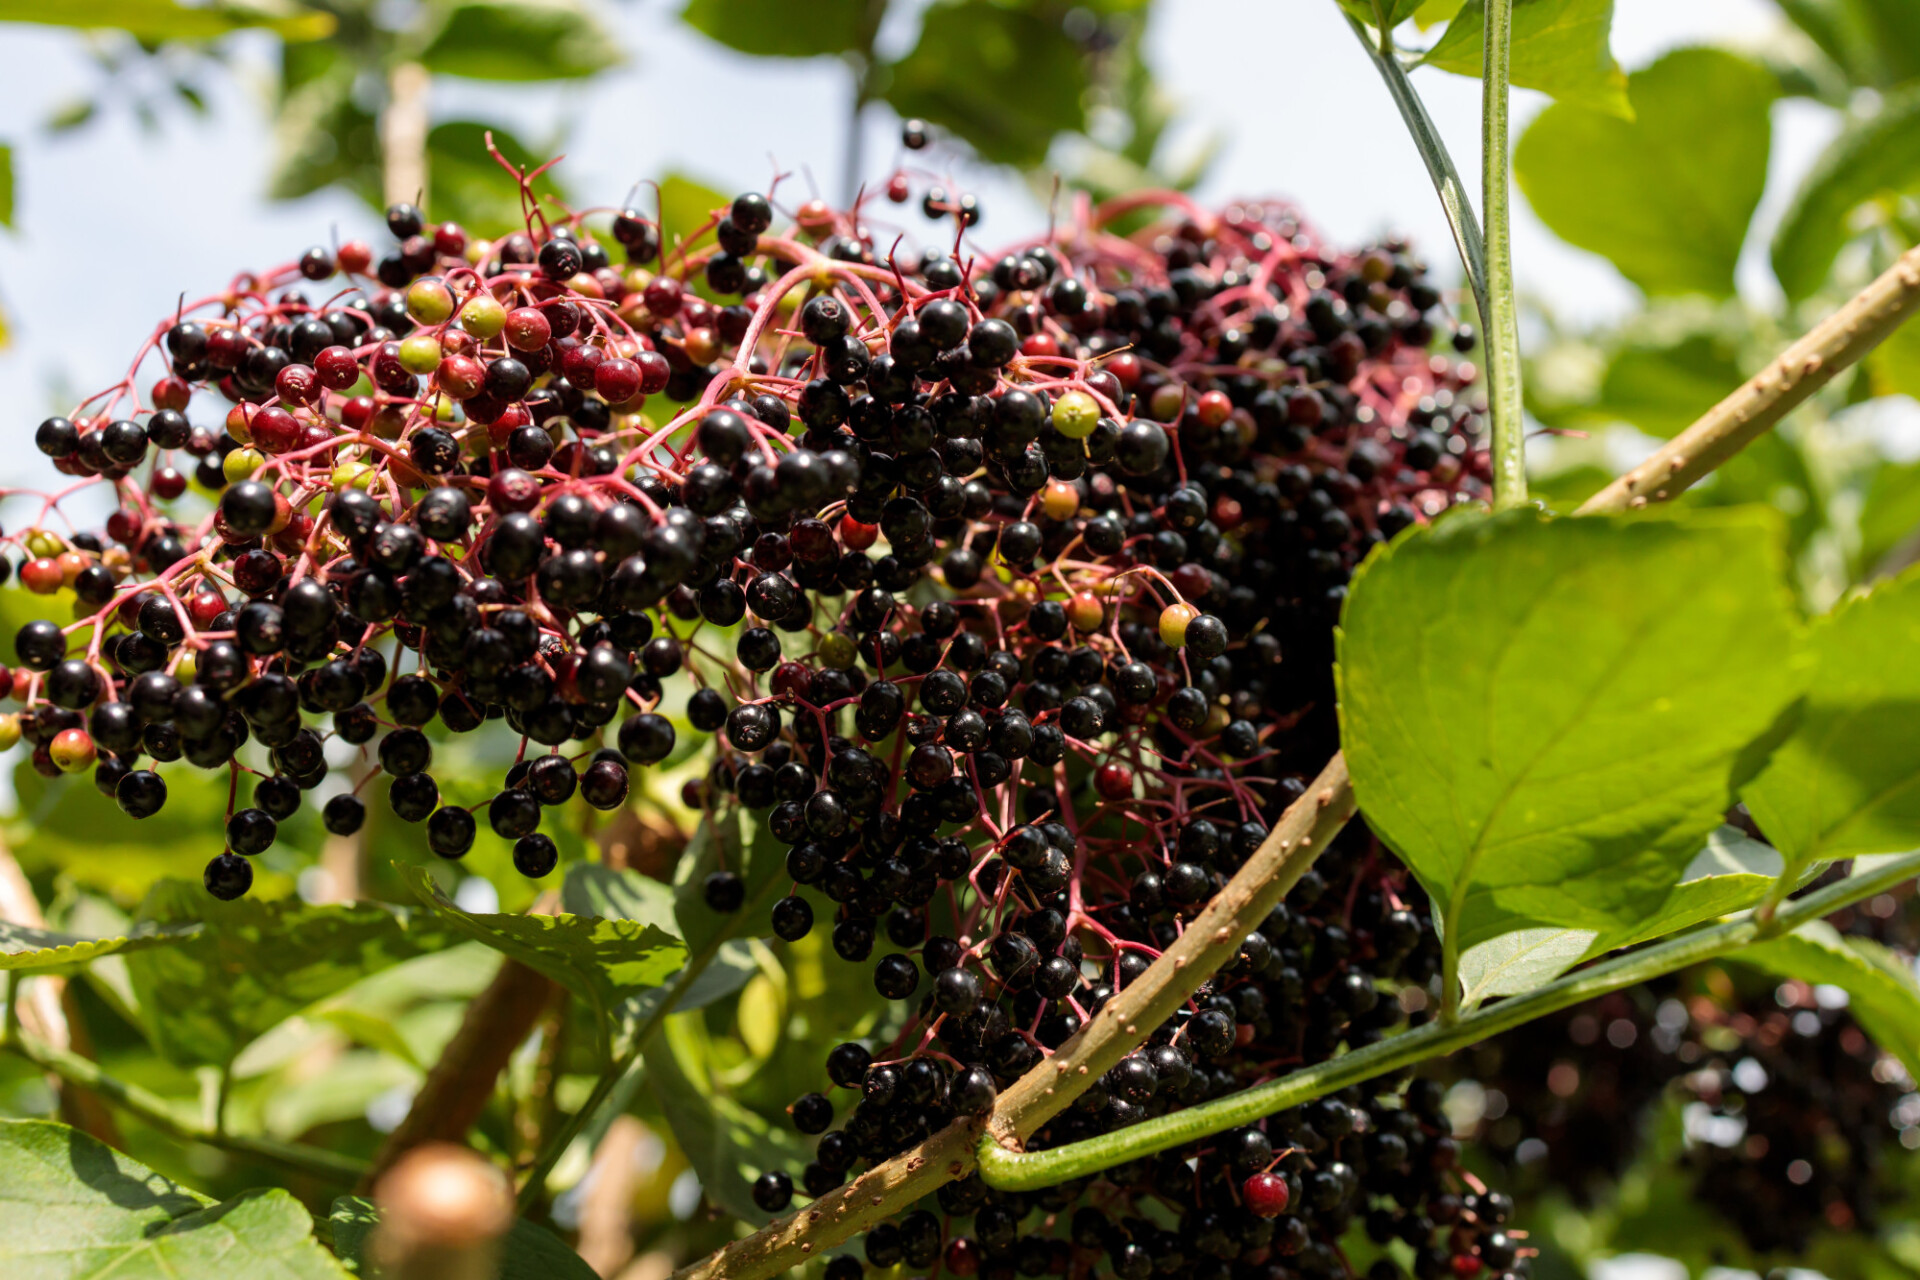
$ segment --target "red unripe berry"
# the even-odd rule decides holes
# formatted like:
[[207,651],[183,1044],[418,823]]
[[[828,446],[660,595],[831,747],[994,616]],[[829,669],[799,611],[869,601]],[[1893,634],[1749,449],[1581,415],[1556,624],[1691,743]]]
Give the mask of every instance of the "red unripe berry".
[[1232,413],[1232,403],[1225,393],[1217,390],[1213,390],[1200,395],[1197,406],[1197,414],[1202,425],[1212,428],[1218,428],[1226,422]]
[[336,262],[342,271],[353,274],[364,274],[372,263],[372,250],[365,242],[354,240],[341,245],[336,254]]
[[1103,799],[1113,803],[1132,797],[1134,776],[1130,768],[1120,763],[1107,763],[1096,769],[1094,780],[1096,790]]
[[496,474],[488,481],[488,502],[496,512],[521,512],[530,510],[539,503],[542,493],[541,482],[526,471],[516,468],[509,468]]
[[522,404],[516,403],[506,407],[490,426],[490,430],[509,434],[517,428],[531,424],[532,418],[530,411]]
[[981,1249],[971,1237],[957,1236],[947,1246],[944,1253],[945,1268],[956,1276],[971,1276],[978,1272],[981,1261]]
[[186,409],[191,395],[191,387],[184,380],[169,375],[156,381],[151,389],[150,398],[155,408],[179,411]]
[[1243,1185],[1242,1194],[1246,1208],[1257,1216],[1264,1218],[1273,1218],[1284,1212],[1288,1206],[1290,1195],[1285,1178],[1271,1172],[1260,1172],[1249,1177]]
[[78,576],[94,563],[93,558],[82,552],[69,550],[56,557],[56,562],[61,572],[63,586],[71,586]]
[[322,393],[322,385],[314,368],[304,364],[295,363],[284,366],[275,376],[275,390],[283,404],[304,405],[316,401]]
[[1177,591],[1189,602],[1204,602],[1213,592],[1213,582],[1211,574],[1204,566],[1194,563],[1180,565],[1170,576]]
[[680,310],[682,304],[683,290],[680,282],[670,277],[660,276],[648,283],[644,291],[644,301],[648,311],[658,318],[670,318]]
[[694,363],[703,365],[710,363],[719,356],[722,345],[714,327],[702,325],[691,329],[685,335],[684,346],[688,359]]
[[596,370],[606,357],[600,348],[580,344],[568,350],[561,361],[561,370],[566,379],[575,386],[583,389],[593,385]]
[[186,602],[187,612],[197,627],[206,628],[228,606],[223,594],[210,588],[197,593]]
[[910,198],[911,190],[909,181],[905,174],[897,173],[888,181],[887,196],[892,203],[903,203]]
[[605,359],[594,368],[593,383],[599,395],[611,404],[621,404],[639,395],[643,375],[636,362],[623,358]]
[[780,697],[803,697],[810,686],[811,671],[799,662],[782,662],[774,671],[771,686],[773,693]]
[[28,562],[20,568],[20,579],[29,590],[37,594],[52,594],[62,586],[62,574],[60,566],[53,557],[41,557]]
[[27,702],[31,696],[32,686],[35,673],[26,667],[14,668],[11,674],[11,697],[18,702]]
[[1465,1253],[1453,1255],[1450,1261],[1451,1272],[1462,1280],[1470,1280],[1482,1270],[1483,1263],[1476,1255]]
[[455,355],[444,359],[437,368],[434,375],[437,384],[442,391],[456,399],[465,400],[478,393],[485,380],[485,368],[479,361],[468,355]]
[[1057,342],[1049,333],[1035,333],[1022,341],[1021,352],[1026,357],[1049,357],[1059,355],[1060,350]]
[[633,361],[639,366],[642,376],[640,390],[643,395],[652,395],[664,390],[671,376],[671,367],[664,355],[652,350],[638,352]]
[[433,241],[435,249],[439,254],[452,257],[464,256],[468,243],[468,234],[459,224],[452,222],[445,222],[436,227],[433,233]]
[[371,396],[357,396],[348,400],[341,407],[341,420],[344,426],[355,431],[364,430],[375,414],[378,407],[376,402]]
[[1213,520],[1225,532],[1239,527],[1243,521],[1244,511],[1240,501],[1223,494],[1216,498],[1213,510]]
[[93,740],[86,730],[72,727],[57,734],[49,745],[49,752],[54,762],[62,772],[71,773],[78,772],[91,766],[97,758],[97,750]]
[[178,498],[186,490],[187,480],[183,473],[171,467],[158,468],[153,474],[150,483],[150,489],[155,496],[164,500]]
[[804,203],[796,213],[796,220],[801,228],[809,234],[817,236],[831,231],[834,224],[834,212],[823,199],[815,198]]
[[354,385],[360,375],[359,366],[351,349],[339,344],[322,349],[315,357],[313,367],[320,383],[328,389],[342,391]]
[[302,426],[297,447],[301,450],[315,450],[332,442],[334,434],[330,424],[323,420],[307,422]]
[[1136,355],[1128,351],[1103,362],[1101,368],[1110,373],[1118,380],[1123,388],[1131,390],[1137,382],[1142,371],[1141,363]]
[[878,538],[879,530],[877,525],[863,523],[844,513],[839,522],[839,536],[842,543],[849,551],[863,551],[874,545]]
[[551,324],[543,312],[534,307],[522,307],[509,312],[506,317],[503,332],[508,344],[516,350],[531,351],[546,346],[552,339]]
[[137,514],[122,507],[107,518],[105,529],[108,536],[114,541],[123,545],[130,545],[138,534],[140,523]]
[[1105,610],[1100,600],[1090,592],[1081,591],[1069,599],[1066,608],[1069,622],[1080,633],[1090,633],[1098,629],[1105,619]]
[[250,424],[254,444],[265,453],[274,454],[288,452],[297,446],[301,429],[300,423],[285,409],[275,406],[258,409],[253,415]]

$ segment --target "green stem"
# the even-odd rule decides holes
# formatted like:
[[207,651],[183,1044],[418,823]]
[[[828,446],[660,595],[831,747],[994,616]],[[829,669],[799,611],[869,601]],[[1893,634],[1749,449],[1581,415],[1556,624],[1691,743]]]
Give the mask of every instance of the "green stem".
[[70,1083],[104,1097],[148,1124],[180,1140],[203,1143],[259,1159],[330,1182],[351,1185],[363,1174],[367,1166],[361,1161],[308,1145],[221,1133],[183,1118],[174,1103],[141,1087],[108,1075],[96,1062],[15,1031],[0,1047]]
[[1482,313],[1492,431],[1493,507],[1501,511],[1527,502],[1524,410],[1517,311],[1510,237],[1510,188],[1509,89],[1512,0],[1486,0],[1483,75],[1483,208],[1485,219],[1486,298]]
[[1220,1100],[1142,1122],[1118,1132],[1040,1152],[1015,1154],[986,1137],[976,1149],[979,1172],[988,1185],[1003,1191],[1029,1191],[1105,1170],[1240,1126],[1394,1070],[1458,1050],[1562,1008],[1729,953],[1895,887],[1920,871],[1920,854],[1913,854],[1785,904],[1768,923],[1754,915],[1680,936],[1594,966],[1529,992],[1482,1008],[1449,1025],[1437,1021]]
[[1397,58],[1393,56],[1390,35],[1383,32],[1377,47],[1362,25],[1349,16],[1348,20],[1382,78],[1426,167],[1446,216],[1483,328],[1489,307],[1483,237],[1463,183],[1439,133]]

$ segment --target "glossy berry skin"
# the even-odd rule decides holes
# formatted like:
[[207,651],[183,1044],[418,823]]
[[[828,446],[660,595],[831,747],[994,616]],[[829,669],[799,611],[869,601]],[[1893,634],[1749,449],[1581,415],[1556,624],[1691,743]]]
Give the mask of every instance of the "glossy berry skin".
[[1242,1198],[1247,1210],[1261,1218],[1275,1218],[1287,1210],[1290,1197],[1288,1186],[1284,1178],[1272,1172],[1261,1172],[1248,1177],[1242,1186]]
[[253,882],[253,868],[245,858],[231,853],[223,853],[208,863],[203,878],[206,889],[212,896],[225,901],[233,900],[245,894]]
[[745,901],[745,884],[736,874],[726,871],[716,871],[708,875],[702,884],[702,897],[708,908],[718,913],[730,913],[738,911]]

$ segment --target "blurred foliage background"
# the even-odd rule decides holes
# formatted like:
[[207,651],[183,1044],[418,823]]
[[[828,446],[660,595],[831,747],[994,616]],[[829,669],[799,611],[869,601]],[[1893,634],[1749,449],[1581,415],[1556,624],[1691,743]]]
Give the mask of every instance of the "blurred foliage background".
[[[1780,19],[1768,41],[1672,50],[1647,66],[1619,67],[1608,46],[1611,0],[1518,0],[1514,80],[1553,98],[1517,139],[1518,188],[1551,232],[1604,260],[1638,291],[1634,307],[1601,325],[1569,319],[1554,297],[1528,297],[1527,383],[1537,497],[1562,510],[1685,425],[1920,238],[1920,7],[1911,0],[1776,0]],[[19,763],[5,839],[51,927],[88,938],[206,918],[192,943],[105,955],[53,996],[74,1048],[116,1076],[187,1110],[214,1104],[229,1128],[371,1156],[499,961],[495,953],[437,932],[433,919],[341,906],[344,887],[399,904],[414,901],[390,864],[417,861],[375,813],[361,849],[332,848],[306,809],[263,860],[257,898],[218,913],[165,878],[199,866],[225,809],[225,787],[180,780],[165,812],[138,827],[75,781],[47,783]],[[604,6],[584,0],[94,0],[0,0],[0,21],[75,28],[101,71],[89,91],[55,106],[39,128],[74,137],[121,109],[155,129],[210,108],[204,86],[243,29],[276,41],[276,80],[259,99],[275,138],[270,172],[240,176],[284,201],[335,188],[374,208],[423,193],[430,214],[488,235],[519,221],[512,185],[484,151],[487,132],[517,162],[565,151],[566,136],[526,138],[480,109],[477,87],[585,83],[629,59]],[[745,58],[735,93],[755,93],[756,68],[791,59],[832,57],[845,67],[847,119],[820,127],[846,195],[887,167],[862,153],[860,118],[877,107],[930,121],[947,156],[1013,172],[1045,202],[1059,185],[1103,197],[1151,185],[1191,190],[1206,175],[1220,139],[1170,146],[1179,106],[1153,73],[1152,0],[943,0],[917,6],[917,36],[890,51],[888,0],[686,0],[671,17]],[[1540,1030],[1565,1042],[1501,1045],[1445,1066],[1472,1167],[1519,1194],[1542,1276],[1606,1273],[1632,1254],[1649,1273],[1805,1266],[1843,1280],[1920,1276],[1920,1100],[1909,1077],[1872,1170],[1875,1221],[1823,1224],[1797,1248],[1757,1248],[1697,1186],[1711,1131],[1687,1121],[1715,1047],[1683,1070],[1613,1064],[1653,1082],[1631,1104],[1575,1087],[1529,1111],[1514,1080],[1537,1092],[1561,1062],[1591,1059],[1571,1022]],[[837,1040],[882,1029],[886,1011],[854,967],[823,963],[818,932],[794,945],[733,941],[706,1007],[673,1018],[660,1054],[609,1127],[583,1136],[553,1173],[551,1216],[601,1274],[651,1280],[729,1237],[737,1217],[758,1221],[741,1174],[767,1166],[794,1142],[782,1112]],[[1788,513],[1802,599],[1810,612],[1920,557],[1920,458],[1886,427],[1895,397],[1920,395],[1920,328],[1910,328],[1686,498],[1695,504],[1768,503]],[[0,1114],[61,1114],[165,1173],[218,1196],[277,1179],[326,1213],[320,1187],[213,1144],[179,1147],[154,1128],[58,1094],[31,1064],[0,1058]],[[522,1159],[556,1109],[577,1106],[602,1063],[578,1001],[551,1009],[515,1059],[479,1130],[494,1154]],[[698,765],[685,753],[647,775],[643,800],[597,832],[578,813],[549,829],[563,844],[568,898],[599,903],[589,844],[659,881],[701,856],[678,786]],[[1764,252],[1770,286],[1742,291],[1735,282],[1775,160],[1777,108],[1800,99],[1841,112],[1843,127],[1799,183]],[[1480,63],[1474,0],[1338,0],[1358,20],[1392,25],[1406,61],[1472,76]],[[1653,1042],[1664,1001],[1704,998],[1726,1010],[1789,1008],[1809,991],[1715,968],[1621,1012]],[[460,871],[434,869],[467,911],[524,910],[536,892],[485,843]],[[1912,901],[1888,901],[1854,920],[1896,966],[1913,967]],[[1551,1154],[1526,1124],[1562,1124],[1568,1107],[1592,1107],[1612,1145]],[[692,224],[727,197],[690,174],[670,174],[658,192],[669,226]],[[0,226],[13,226],[13,151],[0,146]],[[40,606],[0,593],[0,636]],[[457,779],[460,754],[493,750],[483,738],[438,741]],[[443,85],[464,86],[452,115],[431,107]],[[546,189],[571,200],[564,166]]]

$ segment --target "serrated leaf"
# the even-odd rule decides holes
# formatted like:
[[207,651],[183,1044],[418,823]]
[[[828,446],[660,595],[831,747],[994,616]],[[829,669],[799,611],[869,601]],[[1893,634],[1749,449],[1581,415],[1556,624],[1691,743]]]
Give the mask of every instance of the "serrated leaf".
[[1730,959],[1762,968],[1777,975],[1810,983],[1838,986],[1848,992],[1850,1013],[1881,1048],[1899,1058],[1913,1079],[1920,1079],[1920,984],[1911,968],[1889,949],[1872,939],[1842,936],[1824,920],[1810,922],[1788,934],[1733,953]]
[[224,1275],[255,1280],[336,1280],[350,1274],[313,1239],[311,1217],[288,1192],[278,1189],[252,1191],[220,1204],[178,1185],[84,1133],[50,1121],[0,1119],[0,1273],[12,1280],[157,1280]]
[[1684,521],[1629,518],[1544,519],[1523,510],[1489,518],[1463,514],[1405,536],[1372,556],[1354,577],[1337,640],[1341,734],[1363,814],[1418,875],[1442,914],[1449,946],[1463,951],[1512,929],[1544,925],[1610,931],[1656,910],[1763,757],[1768,736],[1804,681],[1776,519],[1757,511],[1692,513]]
[[[1510,81],[1516,86],[1541,90],[1560,102],[1631,118],[1635,108],[1628,103],[1627,82],[1609,48],[1613,0],[1515,0],[1512,10]],[[1483,70],[1485,13],[1484,0],[1467,0],[1421,63],[1476,78]]]
[[[596,1280],[595,1270],[551,1232],[524,1219],[516,1219],[504,1240],[495,1280]],[[368,1239],[380,1220],[377,1207],[370,1201],[353,1195],[335,1199],[329,1213],[334,1247],[343,1262],[359,1274],[371,1274],[365,1254]]]
[[802,6],[786,0],[688,0],[681,12],[681,21],[728,47],[753,56],[801,58],[865,50],[873,35],[867,24],[868,0],[813,0]]
[[1519,138],[1514,159],[1516,181],[1537,214],[1562,239],[1607,257],[1627,278],[1650,294],[1733,295],[1735,266],[1766,179],[1771,133],[1769,112],[1778,84],[1758,63],[1718,49],[1692,48],[1674,51],[1630,77],[1631,121],[1564,101],[1545,109]]
[[22,926],[0,920],[0,970],[30,971],[73,970],[98,957],[184,941],[197,935],[200,930],[199,924],[155,925],[148,922],[117,935],[84,937]]
[[1814,672],[1799,725],[1742,794],[1762,833],[1786,855],[1789,874],[1818,861],[1920,847],[1920,736],[1914,732],[1914,717],[1920,702],[1920,665],[1912,660],[1920,639],[1920,569],[1915,569],[1847,601],[1814,622],[1808,637]]
[[629,920],[656,925],[667,932],[677,932],[674,889],[664,883],[636,871],[616,869],[596,863],[582,862],[568,868],[562,885],[561,904],[564,910],[574,915]]
[[1081,50],[1056,21],[1029,10],[1005,7],[988,0],[949,0],[927,9],[915,48],[888,68],[884,96],[901,116],[924,118],[953,132],[987,161],[1031,167],[1044,161],[1055,135],[1083,128],[1087,71]]
[[577,0],[455,0],[438,5],[439,21],[419,55],[419,61],[435,74],[496,81],[537,81],[586,78],[621,62],[618,40],[594,8]]
[[693,1167],[708,1198],[735,1217],[760,1226],[774,1217],[753,1203],[750,1186],[762,1171],[794,1169],[808,1158],[807,1147],[790,1127],[776,1125],[744,1106],[715,1085],[709,1062],[709,1040],[699,1017],[678,1014],[668,1019],[646,1055],[647,1077],[678,1142]]
[[1462,990],[1462,1010],[1469,1009],[1490,997],[1520,995],[1554,980],[1585,957],[1596,935],[1595,930],[1538,927],[1507,932],[1465,950],[1459,958],[1459,979]]
[[155,1048],[175,1063],[225,1066],[250,1042],[292,1014],[382,968],[450,944],[455,938],[431,916],[403,913],[376,903],[311,905],[295,899],[217,901],[198,884],[169,879],[154,886],[140,912],[141,921],[164,927],[198,922],[198,932],[169,946],[134,952],[126,963]]
[[49,4],[42,0],[0,0],[0,22],[14,22],[123,32],[147,44],[175,40],[209,40],[241,29],[266,28],[288,41],[312,41],[331,35],[337,24],[332,14],[281,0],[265,0],[187,5],[168,0],[90,0],[84,4]]
[[1599,936],[1588,950],[1589,958],[1651,940],[1754,906],[1765,897],[1785,867],[1779,851],[1730,826],[1722,826],[1708,836],[1707,841],[1661,904],[1644,917]]
[[592,1008],[603,1047],[616,1046],[631,1027],[623,1012],[633,997],[662,984],[686,964],[687,944],[658,926],[628,920],[591,918],[568,914],[546,915],[471,914],[461,910],[441,892],[423,867],[407,866],[397,868],[421,903],[475,939],[546,976],[582,997]]
[[1920,191],[1920,84],[1887,93],[1871,115],[1852,117],[1804,177],[1772,240],[1772,266],[1788,297],[1799,301],[1821,288],[1839,251],[1854,237],[1853,213],[1865,203]]

